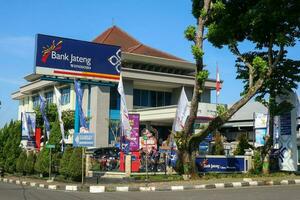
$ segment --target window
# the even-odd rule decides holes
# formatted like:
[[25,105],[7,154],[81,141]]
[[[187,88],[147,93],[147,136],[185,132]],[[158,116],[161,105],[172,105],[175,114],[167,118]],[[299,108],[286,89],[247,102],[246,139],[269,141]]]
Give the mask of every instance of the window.
[[[33,107],[34,108],[38,107],[40,102],[39,97],[37,94],[36,96],[34,96],[32,97]],[[24,103],[23,104],[24,106]]]
[[120,96],[118,92],[116,87],[111,87],[110,94],[110,109],[115,110],[119,110],[120,108]]
[[133,91],[134,97],[133,96],[134,103],[133,101],[134,106],[141,107],[155,107],[171,105],[171,93],[169,92],[151,91],[146,90],[134,89],[134,93]]
[[66,105],[70,103],[70,89],[68,86],[67,88],[63,88],[60,90],[61,94],[61,105]]
[[48,105],[52,103],[53,103],[53,92],[49,92],[45,93],[45,95],[46,101]]

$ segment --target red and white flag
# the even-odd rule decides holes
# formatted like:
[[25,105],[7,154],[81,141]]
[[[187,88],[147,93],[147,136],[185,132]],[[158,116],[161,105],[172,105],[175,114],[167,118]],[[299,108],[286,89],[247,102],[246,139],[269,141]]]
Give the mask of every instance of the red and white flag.
[[216,90],[217,96],[219,96],[221,88],[221,85],[219,73],[218,66],[217,66],[216,81]]

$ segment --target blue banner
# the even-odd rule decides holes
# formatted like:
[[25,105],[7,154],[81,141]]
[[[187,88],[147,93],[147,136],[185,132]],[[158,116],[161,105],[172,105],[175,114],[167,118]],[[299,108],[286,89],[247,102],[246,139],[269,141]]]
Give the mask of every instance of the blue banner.
[[40,101],[40,111],[42,115],[42,117],[44,121],[45,128],[46,130],[47,138],[49,141],[50,133],[50,124],[47,118],[45,110],[46,106],[46,100],[43,96],[39,95]]
[[74,80],[74,85],[76,96],[77,103],[78,107],[80,123],[80,128],[82,127],[86,129],[88,129],[87,122],[86,124],[86,120],[82,107],[82,102],[83,92],[81,88],[80,83],[78,81]]
[[119,46],[116,46],[103,44],[88,42],[46,35],[38,34],[36,38],[36,56],[35,65],[37,74],[60,76],[74,77],[92,79],[99,79],[101,80],[118,82],[121,68],[121,51]]
[[245,158],[243,157],[235,157],[217,156],[213,157],[205,156],[200,156],[202,157],[197,157],[195,161],[199,172],[241,172],[245,171]]

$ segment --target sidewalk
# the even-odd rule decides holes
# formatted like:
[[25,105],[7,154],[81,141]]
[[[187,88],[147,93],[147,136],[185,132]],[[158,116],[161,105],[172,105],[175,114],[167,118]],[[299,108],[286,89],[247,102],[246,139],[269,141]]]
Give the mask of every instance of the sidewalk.
[[293,175],[289,175],[284,177],[266,177],[244,178],[227,178],[215,179],[203,180],[205,179],[182,181],[154,182],[149,183],[142,181],[137,182],[133,181],[120,183],[120,182],[115,183],[101,182],[100,181],[98,185],[96,184],[87,183],[83,185],[74,182],[70,183],[60,182],[54,181],[50,183],[45,180],[33,178],[25,177],[5,176],[7,177],[1,178],[0,177],[0,181],[9,183],[22,185],[34,187],[45,188],[53,190],[81,191],[94,193],[107,192],[112,192],[117,191],[117,192],[140,191],[175,191],[180,190],[203,189],[212,189],[240,187],[254,186],[279,185],[300,184],[300,176]]

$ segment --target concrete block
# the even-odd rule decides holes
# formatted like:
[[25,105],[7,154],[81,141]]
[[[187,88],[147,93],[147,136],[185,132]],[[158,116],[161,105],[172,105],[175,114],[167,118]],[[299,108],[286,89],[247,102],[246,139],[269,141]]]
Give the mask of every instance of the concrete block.
[[92,193],[100,193],[105,192],[105,186],[90,186],[89,190],[91,194]]

